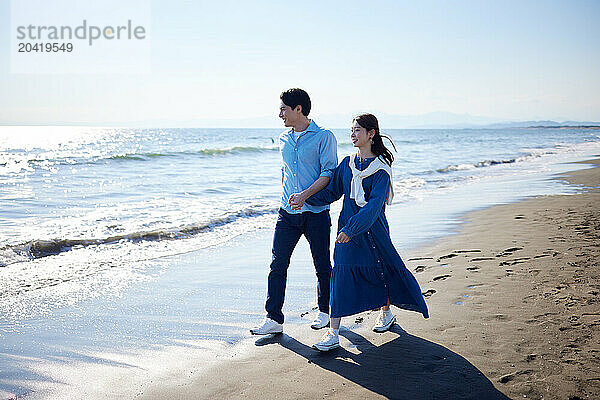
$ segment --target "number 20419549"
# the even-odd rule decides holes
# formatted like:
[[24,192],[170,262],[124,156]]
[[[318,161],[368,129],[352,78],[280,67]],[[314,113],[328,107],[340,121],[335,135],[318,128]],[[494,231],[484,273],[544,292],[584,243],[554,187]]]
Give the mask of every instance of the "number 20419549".
[[54,53],[61,52],[69,52],[69,53],[73,51],[73,43],[39,43],[20,42],[18,45],[18,53],[45,52],[49,53],[54,52]]

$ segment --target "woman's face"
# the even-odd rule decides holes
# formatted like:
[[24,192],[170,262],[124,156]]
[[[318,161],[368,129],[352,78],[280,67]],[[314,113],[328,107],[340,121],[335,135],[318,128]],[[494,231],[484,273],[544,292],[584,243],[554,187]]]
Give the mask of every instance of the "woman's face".
[[374,134],[373,132],[369,133],[364,127],[360,126],[355,119],[352,124],[351,131],[351,139],[354,147],[362,147],[370,145],[370,140]]

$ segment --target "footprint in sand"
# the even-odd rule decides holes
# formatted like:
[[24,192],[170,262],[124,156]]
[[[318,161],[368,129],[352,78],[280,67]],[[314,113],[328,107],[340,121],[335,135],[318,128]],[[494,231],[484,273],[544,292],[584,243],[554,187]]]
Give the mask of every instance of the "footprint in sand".
[[526,361],[529,362],[530,362],[536,359],[537,357],[537,355],[535,354],[529,354],[528,356],[527,354]]
[[483,286],[483,284],[479,284],[479,283],[477,284],[472,284],[467,286],[468,289],[473,289],[479,286]]
[[503,314],[495,314],[495,315],[487,317],[486,320],[490,321],[494,320],[501,321],[510,321],[510,318],[507,316]]
[[441,275],[433,278],[433,281],[445,280],[446,279],[450,277],[451,277],[451,275],[447,275],[448,274],[444,275]]
[[436,293],[436,290],[432,289],[428,289],[428,290],[422,293],[423,296],[427,298],[432,296],[432,295]]
[[437,260],[438,262],[442,260],[451,258],[455,257],[459,256],[458,255],[454,253],[451,253],[446,255],[440,256]]
[[515,219],[525,219],[526,217],[522,215],[518,215],[513,218]]
[[527,260],[530,260],[530,257],[521,257],[523,258],[518,258],[501,262],[499,265],[500,266],[509,266],[521,263],[523,263]]
[[467,267],[469,268],[465,268],[469,271],[477,271],[481,268],[477,267]]
[[491,257],[480,257],[478,258],[474,258],[469,260],[469,262],[474,262],[481,261],[492,260],[495,258]]
[[414,258],[411,258],[406,261],[410,261],[427,260],[433,260],[433,257],[418,257]]
[[533,318],[539,319],[543,317],[555,316],[559,314],[555,312],[546,312],[546,313],[533,316],[535,317]]
[[533,370],[522,370],[514,373],[512,373],[502,376],[499,380],[500,383],[507,383],[511,381],[518,375],[528,375],[534,372]]
[[426,268],[426,266],[420,265],[418,266],[414,269],[414,272],[418,273],[423,272]]
[[502,257],[511,255],[516,251],[524,249],[521,247],[512,247],[503,251],[497,255],[495,256],[498,257]]
[[536,255],[532,258],[536,259],[545,257],[549,257],[551,255],[549,254],[543,254],[539,255]]
[[564,331],[572,329],[572,327],[568,326],[561,326],[560,328],[559,326],[559,331],[563,332]]
[[473,249],[469,250],[456,250],[455,253],[466,253],[477,252],[481,252],[481,250],[479,249]]

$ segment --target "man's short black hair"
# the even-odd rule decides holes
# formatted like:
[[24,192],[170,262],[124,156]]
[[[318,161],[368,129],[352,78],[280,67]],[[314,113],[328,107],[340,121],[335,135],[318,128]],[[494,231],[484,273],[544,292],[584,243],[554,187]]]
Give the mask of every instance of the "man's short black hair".
[[280,98],[284,104],[288,106],[292,109],[296,109],[296,106],[300,105],[304,116],[308,116],[310,112],[311,108],[311,103],[310,98],[307,92],[301,89],[297,88],[293,88],[282,92]]

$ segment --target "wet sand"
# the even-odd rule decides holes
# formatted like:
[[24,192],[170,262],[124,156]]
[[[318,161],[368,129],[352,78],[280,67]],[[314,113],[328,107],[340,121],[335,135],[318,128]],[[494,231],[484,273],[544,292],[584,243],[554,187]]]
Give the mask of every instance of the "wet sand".
[[[185,368],[170,377],[146,383],[135,397],[152,399],[245,398],[323,398],[344,399],[385,398],[414,399],[500,399],[507,398],[582,399],[600,397],[600,272],[600,168],[591,168],[558,177],[588,188],[577,195],[545,196],[468,213],[457,234],[444,237],[432,245],[403,255],[409,268],[413,270],[427,298],[431,318],[425,320],[419,314],[393,309],[399,321],[389,333],[377,334],[370,330],[377,312],[368,312],[342,320],[341,348],[323,355],[310,347],[322,334],[309,328],[311,314],[303,316],[307,323],[287,326],[284,334],[254,339],[248,351],[207,368]],[[600,161],[588,161],[596,166]]]

